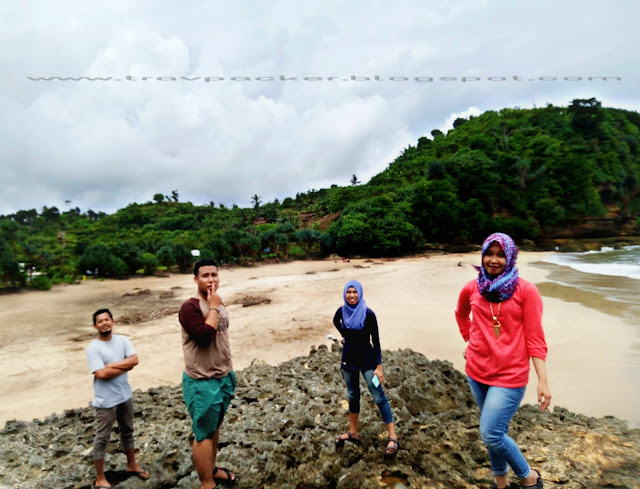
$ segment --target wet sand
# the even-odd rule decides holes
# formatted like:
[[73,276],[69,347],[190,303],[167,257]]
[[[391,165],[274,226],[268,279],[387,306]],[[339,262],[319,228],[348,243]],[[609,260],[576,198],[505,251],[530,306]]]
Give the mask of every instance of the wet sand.
[[[306,261],[241,268],[222,268],[220,293],[227,304],[231,319],[230,338],[236,371],[258,359],[274,365],[295,356],[307,354],[312,346],[331,343],[325,335],[335,332],[331,320],[341,301],[342,288],[349,278],[362,281],[366,301],[378,317],[383,349],[411,348],[433,359],[444,359],[464,371],[463,343],[453,316],[459,289],[476,275],[471,265],[479,260],[477,253],[424,256],[394,260]],[[176,308],[196,291],[191,275],[172,275],[168,277],[143,277],[126,280],[88,280],[76,285],[57,286],[46,292],[27,292],[0,296],[0,367],[5,377],[0,389],[0,425],[10,419],[42,418],[69,408],[88,406],[92,398],[92,380],[83,351],[95,335],[90,316],[98,307],[110,307],[117,321],[113,332],[129,335],[141,362],[129,375],[133,389],[180,383],[183,362]],[[553,405],[592,416],[612,415],[630,421],[631,427],[640,427],[640,323],[633,304],[612,303],[596,292],[579,290],[580,280],[599,280],[604,288],[612,278],[587,275],[559,266],[541,263],[544,253],[521,253],[518,262],[521,276],[537,284],[543,294],[545,331],[549,348],[547,363]],[[524,402],[536,403],[536,380],[533,368]],[[249,307],[233,303],[247,296],[271,300]],[[547,278],[563,276],[562,284]],[[148,288],[149,294],[136,295]]]

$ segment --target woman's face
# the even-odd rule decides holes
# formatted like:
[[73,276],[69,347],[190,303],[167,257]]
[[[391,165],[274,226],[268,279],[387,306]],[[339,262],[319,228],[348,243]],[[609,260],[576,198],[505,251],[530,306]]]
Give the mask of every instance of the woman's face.
[[482,258],[483,265],[488,274],[496,276],[500,274],[504,271],[506,264],[506,255],[499,243],[493,242],[485,252]]
[[355,305],[359,302],[359,297],[358,293],[354,287],[350,287],[347,289],[346,296],[346,300],[349,305]]

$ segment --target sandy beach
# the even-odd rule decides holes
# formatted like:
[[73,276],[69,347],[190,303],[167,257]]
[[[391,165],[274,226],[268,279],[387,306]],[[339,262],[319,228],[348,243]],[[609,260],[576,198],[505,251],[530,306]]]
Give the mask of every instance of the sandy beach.
[[[450,360],[457,369],[464,371],[463,343],[453,316],[458,293],[464,283],[477,275],[471,265],[479,261],[479,253],[423,256],[393,260],[305,261],[240,268],[222,268],[219,292],[227,304],[231,320],[230,335],[235,370],[240,370],[256,359],[273,364],[307,353],[313,345],[328,344],[327,333],[335,333],[331,320],[341,301],[342,288],[348,279],[359,279],[364,286],[364,297],[379,319],[382,349],[412,348],[430,359]],[[57,286],[46,292],[31,291],[0,296],[0,368],[5,377],[0,388],[0,426],[10,419],[30,420],[88,404],[92,398],[92,378],[85,359],[85,348],[95,335],[90,316],[98,307],[110,307],[117,321],[113,332],[129,335],[141,362],[129,375],[133,389],[180,383],[183,365],[177,309],[181,303],[196,292],[191,274],[122,280],[87,280],[75,285]],[[640,320],[612,309],[610,302],[576,297],[576,288],[552,286],[547,277],[563,268],[541,262],[545,254],[522,252],[517,260],[521,276],[539,285],[544,301],[544,323],[549,349],[547,363],[553,405],[592,416],[612,415],[629,421],[631,427],[640,427]],[[536,379],[533,369],[524,402],[536,403]],[[247,297],[269,300],[247,307],[238,302]]]

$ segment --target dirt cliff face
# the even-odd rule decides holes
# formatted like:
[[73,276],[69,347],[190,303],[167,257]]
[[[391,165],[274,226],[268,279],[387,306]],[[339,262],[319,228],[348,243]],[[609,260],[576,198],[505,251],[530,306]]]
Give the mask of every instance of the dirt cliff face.
[[[492,482],[488,455],[478,433],[479,415],[463,374],[444,361],[432,361],[410,350],[383,352],[386,392],[392,408],[402,449],[394,461],[383,461],[386,430],[366,388],[362,384],[361,447],[347,443],[341,451],[334,446],[335,435],[348,429],[346,392],[339,369],[340,353],[322,346],[305,357],[299,357],[275,367],[257,363],[238,373],[238,387],[221,431],[218,463],[239,473],[238,488],[366,488],[395,487],[434,488],[488,488]],[[510,430],[531,465],[542,473],[546,487],[581,488],[640,488],[640,430],[629,430],[624,422],[613,418],[591,418],[557,407],[551,412],[541,412],[536,406],[523,406],[514,417]],[[8,421],[0,435],[0,488],[90,488],[95,479],[91,449],[95,428],[92,407],[28,422]],[[120,452],[117,430],[113,432],[106,459],[107,477],[116,488],[200,488],[192,462],[190,421],[178,387],[161,387],[134,393],[138,459],[152,474],[147,483],[123,473],[125,458]]]

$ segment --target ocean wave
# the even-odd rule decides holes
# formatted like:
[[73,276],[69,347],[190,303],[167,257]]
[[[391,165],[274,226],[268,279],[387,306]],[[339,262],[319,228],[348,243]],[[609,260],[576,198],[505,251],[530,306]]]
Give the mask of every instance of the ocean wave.
[[601,250],[578,253],[557,253],[549,254],[544,261],[562,266],[566,266],[578,271],[585,273],[614,276],[620,276],[640,280],[640,245],[626,246],[622,249],[615,249],[604,247]]

